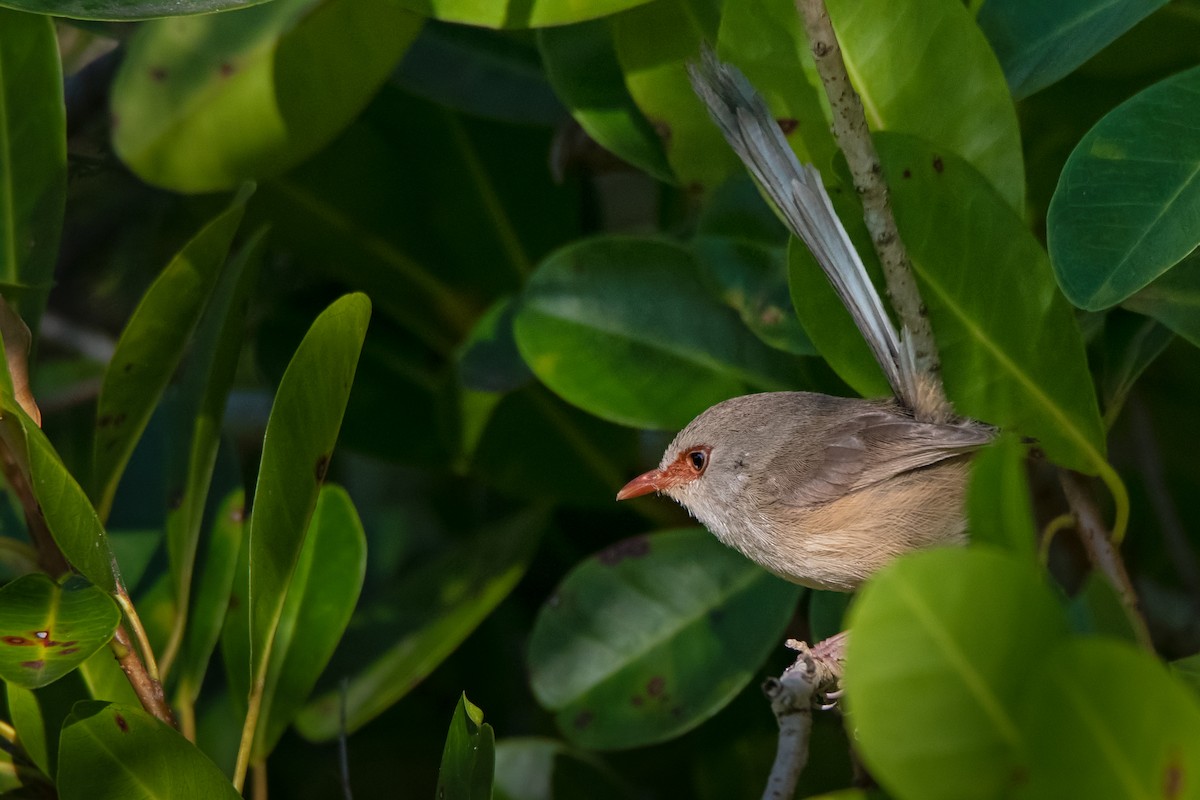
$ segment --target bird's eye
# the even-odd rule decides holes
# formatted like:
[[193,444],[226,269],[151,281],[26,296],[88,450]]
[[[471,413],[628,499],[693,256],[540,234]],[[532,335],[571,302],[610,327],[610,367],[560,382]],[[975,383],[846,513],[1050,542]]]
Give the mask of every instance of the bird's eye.
[[694,450],[688,453],[688,458],[693,469],[698,473],[702,472],[705,468],[707,463],[707,452],[704,450]]

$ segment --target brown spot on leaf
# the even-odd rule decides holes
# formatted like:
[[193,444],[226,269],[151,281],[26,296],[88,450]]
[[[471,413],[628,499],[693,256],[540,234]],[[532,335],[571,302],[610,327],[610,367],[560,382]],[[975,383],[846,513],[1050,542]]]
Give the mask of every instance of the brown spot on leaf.
[[175,511],[181,508],[183,500],[183,492],[179,490],[175,490],[170,496],[168,500],[168,510]]
[[240,607],[241,602],[240,597],[236,594],[231,594],[229,598],[228,605],[228,609],[232,611]]
[[639,695],[635,695],[630,700],[631,704],[635,707],[642,707],[645,701],[643,697]]
[[222,62],[219,68],[220,75],[223,77],[229,77],[237,70],[231,62]]
[[69,640],[71,641],[62,642],[60,646],[67,647],[71,647],[77,644],[77,640]]
[[68,647],[61,650],[60,654],[64,656],[73,654],[79,652],[80,648],[72,647]]
[[653,676],[647,683],[646,688],[646,692],[649,697],[655,698],[663,696],[666,684],[665,679],[661,676]]
[[7,644],[17,646],[28,646],[35,643],[23,637],[17,636],[6,636],[2,640]]
[[780,324],[784,318],[782,310],[775,306],[769,306],[762,311],[760,315],[760,321],[762,325],[772,326]]
[[129,732],[129,726],[127,721],[121,714],[117,713],[114,716],[114,720],[119,730],[123,733]]
[[576,715],[573,721],[574,729],[581,730],[585,729],[591,724],[594,719],[594,713],[588,710],[583,710]]
[[902,177],[905,179],[910,179],[912,174],[910,169],[907,168],[902,171]]
[[785,136],[791,134],[798,126],[798,120],[791,118],[782,118],[777,120],[778,125]]
[[111,414],[104,414],[99,417],[97,421],[97,427],[102,428],[109,427],[112,423],[112,419],[113,419]]
[[627,558],[640,558],[648,554],[650,550],[650,544],[646,536],[637,536],[617,542],[599,553],[597,557],[601,564],[607,566],[614,566]]
[[1178,752],[1174,752],[1170,757],[1163,774],[1163,799],[1172,800],[1179,797],[1184,784],[1184,769]]
[[21,662],[20,666],[30,669],[39,670],[45,666],[45,660],[32,660],[30,661]]
[[669,712],[673,719],[678,720],[682,718],[684,714],[684,708],[678,705],[671,708]]
[[317,460],[315,468],[315,476],[318,483],[322,482],[324,479],[328,469],[330,458],[330,454],[326,453],[321,455]]
[[126,362],[123,366],[123,373],[127,373],[131,372],[134,368],[135,364],[132,362]]
[[940,174],[944,171],[944,162],[940,156],[935,156],[933,160],[932,164],[934,171]]
[[157,82],[162,82],[167,78],[168,74],[166,67],[157,67],[151,68],[149,72],[151,79]]
[[230,519],[234,522],[239,523],[245,521],[245,509],[244,505],[239,505],[230,510]]
[[665,145],[670,142],[672,135],[672,131],[671,127],[667,122],[659,120],[653,122],[653,127],[655,132]]

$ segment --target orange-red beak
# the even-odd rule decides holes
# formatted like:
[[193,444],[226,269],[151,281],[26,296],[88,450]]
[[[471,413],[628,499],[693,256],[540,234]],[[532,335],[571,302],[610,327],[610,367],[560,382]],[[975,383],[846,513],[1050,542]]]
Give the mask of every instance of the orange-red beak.
[[618,492],[616,499],[620,501],[637,497],[662,490],[664,476],[662,472],[656,469],[647,472],[632,479]]

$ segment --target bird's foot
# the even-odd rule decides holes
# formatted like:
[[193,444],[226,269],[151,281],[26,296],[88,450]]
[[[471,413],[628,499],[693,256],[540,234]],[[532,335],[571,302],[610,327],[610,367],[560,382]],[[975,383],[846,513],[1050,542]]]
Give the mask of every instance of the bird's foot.
[[811,663],[814,675],[813,683],[817,687],[814,696],[814,706],[824,710],[835,709],[844,693],[842,681],[845,646],[848,633],[842,632],[810,646],[798,640],[787,640],[786,646],[798,652],[797,665],[805,661]]

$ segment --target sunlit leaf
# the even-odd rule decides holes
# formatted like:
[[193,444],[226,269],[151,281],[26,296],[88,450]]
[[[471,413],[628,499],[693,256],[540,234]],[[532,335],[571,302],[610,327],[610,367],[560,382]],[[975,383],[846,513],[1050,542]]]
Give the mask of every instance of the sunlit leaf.
[[445,745],[438,778],[437,797],[449,800],[491,800],[495,757],[495,736],[492,726],[483,722],[483,712],[462,694],[453,716]]

